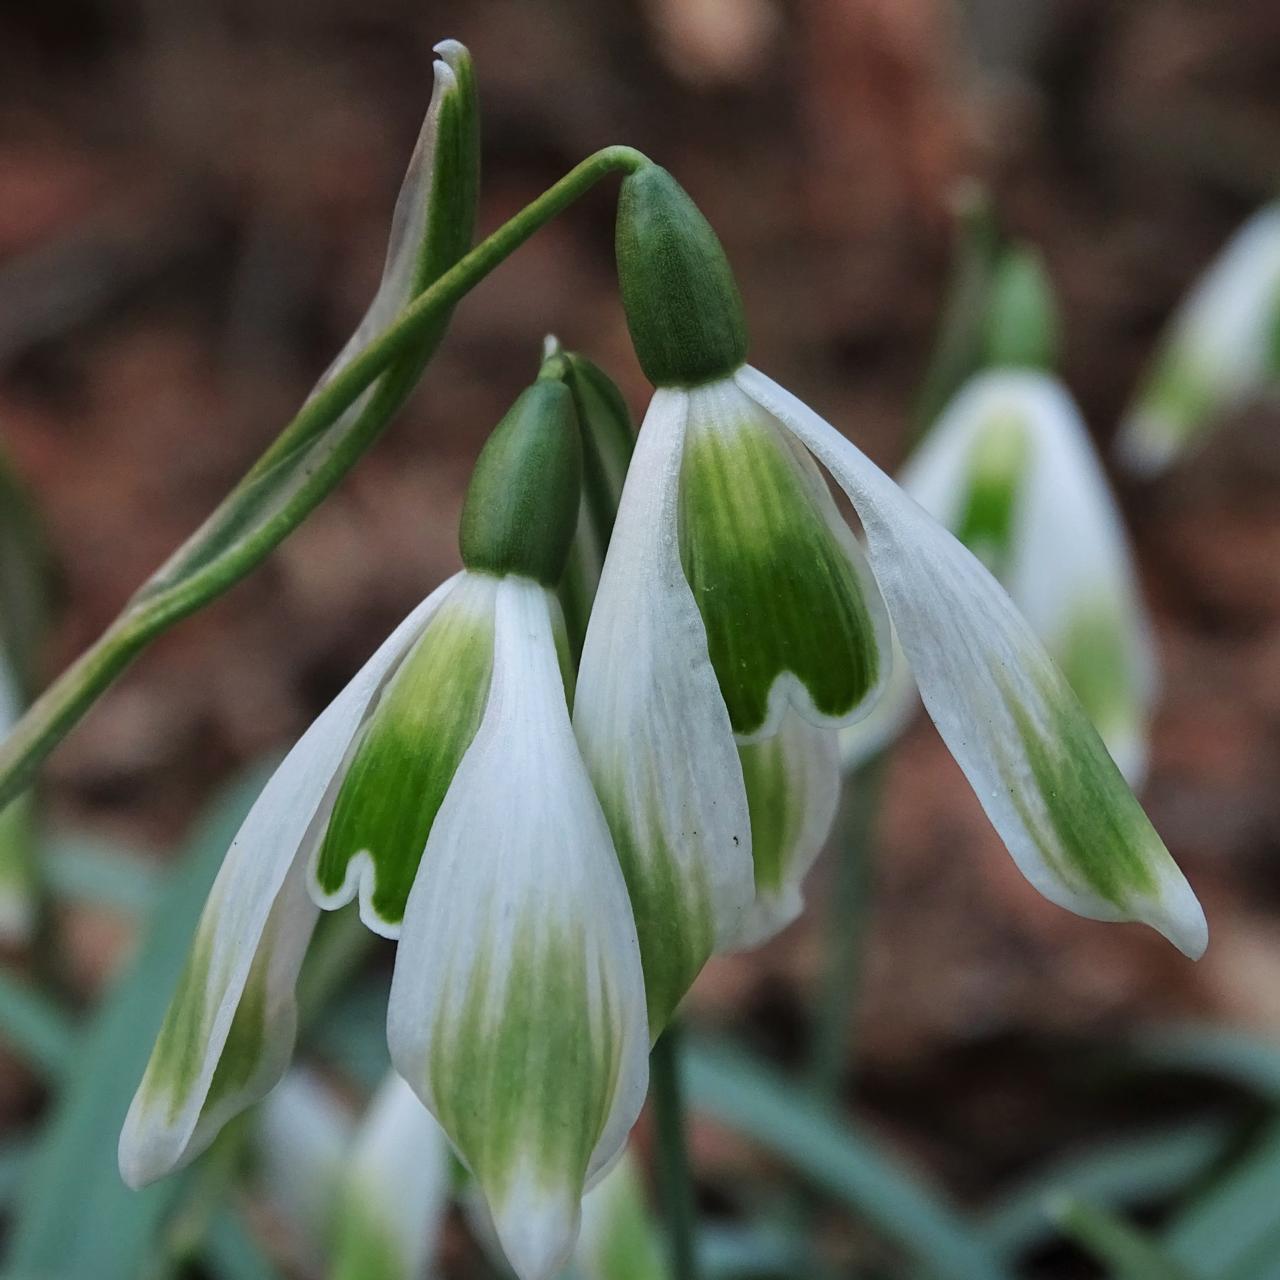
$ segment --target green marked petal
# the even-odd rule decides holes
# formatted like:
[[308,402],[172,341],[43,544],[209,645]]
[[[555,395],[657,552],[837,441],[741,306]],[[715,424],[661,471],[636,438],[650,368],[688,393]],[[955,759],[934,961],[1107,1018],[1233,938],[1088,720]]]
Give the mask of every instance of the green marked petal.
[[1029,449],[1025,425],[1017,414],[1003,414],[985,422],[972,446],[964,491],[964,504],[954,533],[999,576],[1010,555],[1020,484],[1029,460]]
[[263,1095],[284,1071],[292,1048],[295,1021],[294,985],[318,912],[308,893],[306,868],[328,817],[332,784],[369,705],[452,585],[452,581],[415,609],[307,731],[271,777],[232,842],[204,910],[193,947],[121,1133],[119,1155],[122,1176],[137,1187],[176,1169],[204,1150],[227,1120]]
[[839,757],[837,732],[808,724],[794,712],[788,710],[778,733],[765,741],[739,748],[751,819],[756,898],[734,947],[758,946],[797,917],[803,906],[801,884],[829,835],[839,803]]
[[708,647],[735,733],[744,740],[774,732],[787,700],[814,721],[833,725],[848,722],[876,689],[882,676],[881,607],[851,534],[835,514],[822,481],[763,412],[728,382],[691,392],[681,480],[679,517],[681,561],[705,625]]
[[754,898],[750,823],[741,767],[730,721],[707,650],[706,630],[680,563],[677,527],[678,494],[689,397],[678,391],[656,393],[637,440],[584,644],[573,723],[612,835],[630,894],[643,960],[651,1031],[656,1037],[716,946],[732,943]]
[[485,575],[462,574],[382,693],[365,725],[342,784],[313,872],[313,886],[323,907],[332,908],[350,900],[359,889],[361,916],[374,931],[395,937],[431,827],[459,763],[479,727],[488,694],[493,652],[493,603],[498,579]]
[[530,581],[508,576],[497,587],[492,691],[481,727],[457,772],[428,839],[421,870],[407,903],[389,1005],[388,1038],[396,1068],[433,1112],[475,1177],[487,1201],[502,1246],[521,1280],[549,1280],[573,1246],[583,1189],[619,1151],[642,1103],[647,1081],[648,1037],[639,951],[625,886],[604,821],[573,737],[554,641],[555,596]]
[[852,500],[866,532],[869,557],[927,711],[1022,872],[1046,897],[1083,915],[1101,919],[1136,919],[1155,927],[1192,958],[1206,946],[1207,928],[1198,901],[1146,818],[1067,683],[1011,599],[979,561],[848,441],[798,400],[753,369],[738,374],[741,387],[779,417],[820,458]]

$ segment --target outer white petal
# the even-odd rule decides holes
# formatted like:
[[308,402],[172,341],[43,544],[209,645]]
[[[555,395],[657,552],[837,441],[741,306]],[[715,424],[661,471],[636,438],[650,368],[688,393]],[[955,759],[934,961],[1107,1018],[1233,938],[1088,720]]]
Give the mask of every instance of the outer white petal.
[[757,947],[791,923],[803,909],[802,883],[831,832],[840,800],[840,762],[837,731],[811,724],[794,710],[788,710],[776,735],[767,741],[741,748],[752,822],[756,896],[731,949]]
[[309,1260],[317,1266],[326,1257],[331,1240],[334,1209],[355,1127],[350,1111],[324,1082],[303,1067],[289,1070],[276,1088],[264,1100],[256,1116],[257,1175],[264,1191],[294,1228]]
[[554,596],[528,580],[507,576],[498,587],[493,680],[483,721],[437,814],[406,911],[389,1005],[388,1035],[394,1064],[440,1121],[485,1192],[505,1251],[523,1280],[546,1280],[563,1261],[574,1243],[583,1186],[615,1157],[641,1108],[647,1084],[648,1035],[639,951],[628,897],[606,824],[574,739],[553,637]]
[[428,1273],[448,1205],[450,1183],[449,1144],[442,1130],[411,1089],[396,1073],[390,1073],[376,1094],[360,1127],[349,1155],[349,1165],[339,1193],[333,1280],[362,1280],[376,1264],[378,1280],[422,1280]]
[[[233,840],[206,904],[188,962],[120,1136],[119,1158],[122,1177],[132,1186],[141,1186],[186,1163],[206,1147],[226,1121],[266,1093],[278,1081],[291,1055],[296,1023],[294,984],[318,912],[305,887],[307,859],[327,820],[344,757],[372,698],[456,580],[451,578],[415,609],[301,738],[270,779]],[[233,1050],[218,1074],[230,1036]]]
[[[1155,927],[1189,955],[1199,956],[1207,942],[1207,930],[1200,904],[1127,789],[1068,686],[1011,600],[979,562],[845,438],[790,394],[753,369],[738,373],[739,384],[796,433],[847,492],[863,524],[871,563],[930,715],[1024,875],[1049,899],[1086,916],[1101,919],[1139,919]],[[1120,851],[1116,861],[1110,851],[1068,844],[1083,830],[1103,831]],[[1125,872],[1125,881],[1110,898],[1099,889],[1099,877]],[[1048,791],[1036,779],[1046,766],[1054,772],[1057,789]]]
[[574,711],[574,728],[613,835],[633,902],[644,961],[652,1031],[657,1034],[715,946],[734,938],[754,895],[749,816],[742,774],[728,714],[708,655],[705,628],[681,566],[678,542],[678,490],[689,397],[677,390],[659,390],[654,396],[637,441],[585,639]]
[[1108,748],[1132,785],[1138,785],[1145,770],[1147,720],[1155,694],[1155,661],[1149,630],[1121,517],[1079,411],[1062,384],[1045,374],[1023,370],[997,370],[974,377],[958,395],[900,474],[901,486],[941,523],[956,531],[972,457],[983,430],[1004,421],[1023,431],[1026,455],[1015,505],[1007,563],[996,571],[1018,607],[1069,678],[1073,676],[1072,654],[1084,629],[1101,630],[1114,650],[1116,693],[1103,704],[1082,687],[1076,689]]
[[1253,215],[1232,238],[1176,311],[1152,370],[1128,414],[1117,439],[1118,454],[1136,473],[1160,472],[1182,453],[1217,413],[1266,389],[1280,374],[1274,366],[1277,318],[1280,314],[1280,204],[1274,202]]

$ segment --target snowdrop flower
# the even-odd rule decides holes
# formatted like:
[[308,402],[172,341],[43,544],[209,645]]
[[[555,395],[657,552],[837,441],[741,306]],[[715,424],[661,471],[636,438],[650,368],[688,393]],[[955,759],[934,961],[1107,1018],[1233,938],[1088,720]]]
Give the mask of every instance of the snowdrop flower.
[[[788,712],[827,732],[866,713],[887,676],[891,619],[930,715],[1023,873],[1050,899],[1091,918],[1144,920],[1194,956],[1206,946],[1206,926],[1199,904],[1121,776],[1066,681],[1006,594],[980,562],[853,445],[795,397],[745,363],[747,338],[736,286],[714,233],[670,175],[653,165],[625,179],[618,212],[619,279],[637,356],[656,390],[640,432],[584,645],[574,722],[631,889],[645,967],[651,1031],[662,1026],[712,950],[740,943],[756,897],[750,809],[738,748],[777,734]],[[840,519],[814,459],[823,464],[853,503],[867,538],[866,554]]]
[[[976,554],[1005,587],[1066,678],[1129,784],[1138,785],[1145,773],[1148,719],[1155,693],[1155,662],[1147,619],[1121,518],[1079,411],[1066,389],[1052,376],[1029,369],[999,368],[977,375],[963,387],[897,477],[902,489]],[[917,703],[908,665],[903,658],[900,678],[893,679],[873,716],[842,734],[845,763],[861,758],[906,721]]]
[[1118,454],[1129,468],[1140,474],[1157,474],[1198,443],[1217,417],[1280,383],[1280,203],[1272,203],[1255,214],[1235,235],[1177,310],[1157,353],[1153,366],[1129,409],[1117,441]]
[[436,1116],[487,1198],[504,1250],[525,1280],[548,1277],[572,1247],[583,1189],[616,1157],[640,1109],[647,1084],[648,1035],[636,931],[610,835],[575,742],[569,717],[565,628],[554,593],[577,522],[581,447],[571,394],[560,380],[543,379],[524,392],[485,445],[468,492],[459,534],[463,568],[411,614],[294,748],[267,786],[234,842],[201,923],[193,956],[121,1137],[121,1169],[135,1185],[169,1170],[204,1146],[225,1119],[271,1086],[287,1062],[293,1039],[295,978],[319,905],[329,910],[358,898],[361,917],[375,932],[400,939],[387,1017],[394,1066]]
[[373,1274],[381,1280],[426,1280],[450,1198],[450,1156],[448,1139],[408,1085],[396,1074],[390,1073],[378,1090],[348,1152],[346,1171],[339,1187],[335,1212],[336,1229],[333,1264],[328,1274],[335,1280],[360,1280]]

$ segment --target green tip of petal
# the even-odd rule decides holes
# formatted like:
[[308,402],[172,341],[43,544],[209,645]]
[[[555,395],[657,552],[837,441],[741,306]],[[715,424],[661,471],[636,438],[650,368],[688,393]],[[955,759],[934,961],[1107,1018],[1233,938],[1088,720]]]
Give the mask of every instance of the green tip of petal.
[[582,447],[572,393],[560,380],[548,376],[524,391],[490,436],[478,460],[464,504],[459,537],[462,560],[468,569],[498,575],[517,574],[554,588],[562,577],[578,519],[582,461]]
[[717,236],[689,196],[669,172],[656,165],[646,165],[625,179],[622,185],[616,224],[616,254],[620,288],[635,351],[646,375],[656,387],[695,386],[727,376],[745,362],[748,344],[745,316],[734,277]]

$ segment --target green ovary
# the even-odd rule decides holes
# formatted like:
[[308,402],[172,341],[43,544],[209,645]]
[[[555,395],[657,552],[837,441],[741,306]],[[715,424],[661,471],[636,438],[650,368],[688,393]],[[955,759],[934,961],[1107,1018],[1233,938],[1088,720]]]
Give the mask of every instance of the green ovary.
[[857,573],[784,439],[769,422],[747,419],[729,430],[691,425],[682,463],[679,521],[682,564],[705,624],[710,655],[736,734],[754,733],[766,722],[770,690],[778,676],[790,671],[806,689],[817,712],[838,719],[853,711],[875,684],[879,662],[874,630]]
[[[589,1161],[607,1119],[620,1067],[621,1048],[608,988],[589,969],[582,938],[570,927],[558,926],[527,913],[516,922],[510,942],[485,938],[461,1001],[444,1005],[435,1020],[429,1067],[439,1120],[492,1200],[502,1202],[518,1173],[533,1177],[539,1191],[580,1196]],[[509,950],[508,971],[499,972],[491,961],[496,949]]]
[[1063,687],[1052,687],[1046,679],[1043,695],[1050,720],[1041,728],[1007,687],[1005,695],[1048,821],[1042,821],[1022,797],[1012,763],[1007,771],[1014,805],[1048,865],[1067,883],[1082,880],[1101,898],[1124,911],[1134,896],[1152,892],[1157,886],[1152,864],[1168,856],[1158,836],[1094,730]]
[[316,877],[323,892],[334,895],[343,885],[350,860],[362,851],[372,858],[375,880],[371,904],[380,919],[389,924],[399,924],[435,817],[459,764],[476,733],[485,708],[492,668],[493,641],[491,620],[461,602],[446,600],[379,698],[341,787],[317,862]]

